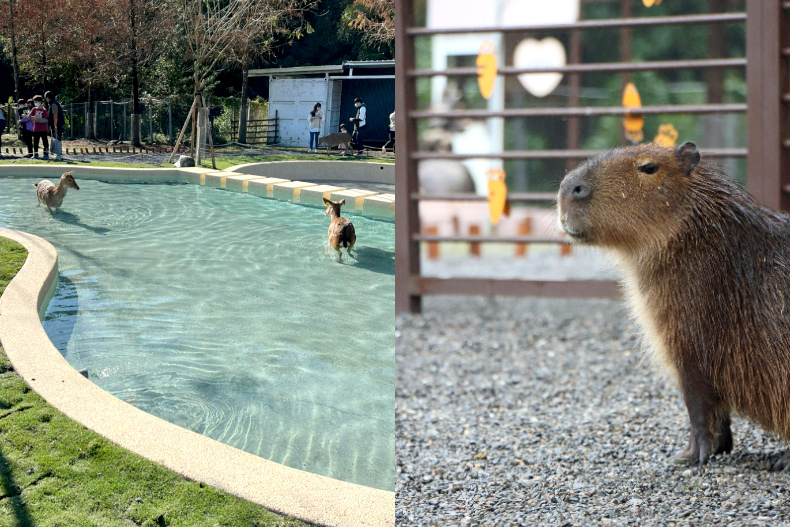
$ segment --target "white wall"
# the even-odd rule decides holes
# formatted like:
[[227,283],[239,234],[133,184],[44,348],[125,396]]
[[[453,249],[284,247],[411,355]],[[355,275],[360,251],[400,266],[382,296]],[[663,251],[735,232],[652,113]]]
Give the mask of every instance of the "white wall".
[[[276,110],[277,112],[279,129],[279,143],[285,146],[308,147],[309,141],[308,119],[309,114],[316,102],[321,102],[323,110],[327,110],[328,90],[328,80],[324,78],[297,79],[287,78],[271,78],[269,97],[269,118],[274,118]],[[322,124],[322,134],[328,130],[325,120]]]

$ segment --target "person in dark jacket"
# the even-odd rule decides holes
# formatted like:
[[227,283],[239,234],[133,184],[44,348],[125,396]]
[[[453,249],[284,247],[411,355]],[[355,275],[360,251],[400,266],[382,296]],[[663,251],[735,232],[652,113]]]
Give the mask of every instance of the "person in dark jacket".
[[51,91],[47,91],[45,94],[45,98],[48,106],[49,119],[48,126],[52,137],[62,140],[63,130],[64,130],[65,118],[63,110],[61,106]]
[[364,137],[364,132],[366,124],[366,107],[361,98],[355,98],[354,103],[357,109],[357,112],[355,116],[350,118],[350,122],[353,123],[352,139],[357,151],[357,156],[364,154],[364,147],[363,143]]

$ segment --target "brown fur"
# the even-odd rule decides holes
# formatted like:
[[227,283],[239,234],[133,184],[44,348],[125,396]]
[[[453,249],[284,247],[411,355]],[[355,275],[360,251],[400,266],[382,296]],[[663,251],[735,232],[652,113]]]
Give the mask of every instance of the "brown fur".
[[335,202],[324,198],[324,202],[327,207],[325,211],[325,215],[329,215],[331,219],[328,231],[329,243],[337,252],[339,262],[342,258],[341,253],[341,247],[345,247],[348,254],[351,256],[351,250],[355,244],[356,238],[354,226],[349,219],[340,216],[340,209],[345,203],[345,199]]
[[[318,138],[318,144],[326,144],[327,154],[332,146],[333,147],[340,145],[345,145],[346,150],[351,150],[351,141],[352,139],[350,134],[343,132],[334,132]],[[345,150],[343,155],[346,155]]]
[[730,412],[737,412],[786,440],[790,440],[790,216],[764,208],[715,166],[700,161],[695,144],[686,142],[675,149],[646,144],[614,150],[586,162],[564,177],[558,197],[560,227],[579,241],[603,247],[613,254],[624,272],[626,292],[634,314],[642,326],[647,343],[658,362],[677,380],[688,410],[691,426],[689,444],[677,459],[704,463],[711,454],[731,451]]
[[48,180],[43,180],[33,185],[36,189],[37,197],[39,205],[44,203],[47,207],[51,214],[54,207],[56,213],[64,200],[68,187],[79,191],[79,187],[73,177],[73,172],[65,172],[60,178],[57,186]]

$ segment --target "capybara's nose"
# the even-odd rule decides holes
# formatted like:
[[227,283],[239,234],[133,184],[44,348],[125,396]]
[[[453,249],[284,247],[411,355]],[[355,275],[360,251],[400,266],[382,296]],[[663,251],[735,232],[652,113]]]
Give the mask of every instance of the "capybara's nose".
[[573,186],[571,194],[572,199],[579,201],[589,198],[591,192],[588,186],[582,183],[578,183]]

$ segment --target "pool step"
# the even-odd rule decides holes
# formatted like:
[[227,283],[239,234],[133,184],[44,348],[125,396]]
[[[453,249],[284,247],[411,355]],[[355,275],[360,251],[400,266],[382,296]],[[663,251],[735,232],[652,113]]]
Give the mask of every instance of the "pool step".
[[310,206],[323,207],[325,198],[334,201],[346,200],[345,211],[353,212],[394,222],[395,195],[391,193],[383,194],[363,189],[350,189],[345,187],[281,178],[259,176],[229,171],[200,169],[193,169],[184,170],[184,175],[187,182],[213,188],[219,188],[266,198],[271,198]]

